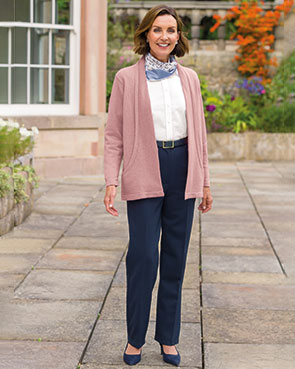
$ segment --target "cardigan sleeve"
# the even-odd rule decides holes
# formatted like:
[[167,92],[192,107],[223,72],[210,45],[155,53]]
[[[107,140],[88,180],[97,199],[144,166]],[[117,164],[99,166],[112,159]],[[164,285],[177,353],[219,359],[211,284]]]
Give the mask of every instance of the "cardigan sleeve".
[[118,178],[123,154],[123,82],[117,72],[113,83],[111,95],[109,103],[108,116],[105,129],[104,140],[104,174],[106,186],[111,185],[118,186],[119,182]]
[[197,79],[197,89],[198,95],[197,93],[198,99],[198,107],[200,112],[201,122],[201,128],[202,140],[203,148],[202,146],[203,154],[203,162],[204,178],[204,182],[203,186],[210,186],[210,180],[208,162],[207,138],[207,135],[205,118],[203,106],[203,101],[201,93],[200,82],[198,77],[196,73]]

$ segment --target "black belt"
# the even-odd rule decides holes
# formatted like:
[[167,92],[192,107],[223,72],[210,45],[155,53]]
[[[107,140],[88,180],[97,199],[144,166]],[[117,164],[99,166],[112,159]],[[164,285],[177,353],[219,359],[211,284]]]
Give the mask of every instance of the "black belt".
[[161,148],[174,148],[174,147],[183,145],[187,144],[188,140],[188,137],[183,138],[178,140],[166,141],[155,141],[157,142],[157,146]]

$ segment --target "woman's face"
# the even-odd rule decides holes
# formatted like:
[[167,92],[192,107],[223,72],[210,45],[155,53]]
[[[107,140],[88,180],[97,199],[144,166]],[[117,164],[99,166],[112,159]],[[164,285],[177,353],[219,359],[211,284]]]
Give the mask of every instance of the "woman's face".
[[168,62],[170,54],[174,48],[177,40],[179,39],[179,35],[177,31],[177,21],[172,15],[168,14],[164,14],[157,17],[154,21],[146,37],[149,42],[150,52],[154,57],[163,62]]

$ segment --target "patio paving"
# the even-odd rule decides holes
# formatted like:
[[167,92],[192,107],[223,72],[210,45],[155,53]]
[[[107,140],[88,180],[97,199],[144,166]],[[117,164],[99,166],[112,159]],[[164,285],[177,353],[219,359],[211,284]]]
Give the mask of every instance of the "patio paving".
[[[103,206],[104,184],[102,176],[77,176],[56,180],[42,180],[40,186],[35,192],[35,202],[32,214],[20,225],[0,239],[0,369],[122,369],[127,367],[121,359],[126,342],[125,301],[126,296],[125,259],[128,243],[128,227],[125,201],[120,201],[120,186],[116,200],[119,217],[111,217]],[[196,209],[183,288],[182,325],[179,347],[182,358],[181,367],[185,369],[295,369],[295,162],[257,162],[253,161],[225,162],[212,161],[210,165],[211,189],[214,201],[212,211],[201,215]],[[151,318],[141,361],[138,366],[142,369],[166,369],[170,367],[162,361],[158,344],[154,340],[157,281],[153,296]]]

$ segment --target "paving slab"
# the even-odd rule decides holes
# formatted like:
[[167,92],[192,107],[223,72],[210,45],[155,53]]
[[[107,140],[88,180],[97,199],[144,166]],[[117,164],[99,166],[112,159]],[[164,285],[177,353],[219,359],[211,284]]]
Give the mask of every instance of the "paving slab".
[[68,228],[73,222],[76,218],[75,216],[56,215],[32,214],[18,227],[18,228],[23,230],[28,229],[32,231],[38,231],[39,229],[58,230],[64,230]]
[[37,268],[65,269],[93,270],[102,271],[114,271],[119,263],[121,259],[122,255],[122,251],[96,250],[63,249],[51,249],[40,261],[37,266]]
[[[109,293],[101,314],[101,319],[112,320],[125,320],[126,316],[126,289],[119,287],[112,287]],[[195,289],[182,289],[182,322],[200,322],[199,305],[200,305],[199,290]],[[156,285],[153,291],[152,295],[152,299],[150,320],[155,322],[156,318],[157,290],[158,285]]]
[[65,300],[74,299],[79,300],[92,299],[103,301],[112,279],[113,275],[112,273],[105,274],[101,273],[86,271],[47,270],[38,269],[31,272],[20,286],[15,290],[15,298],[26,299],[40,299]]
[[113,281],[112,286],[117,287],[126,287],[126,275],[125,260],[122,260],[120,263]]
[[29,238],[25,239],[19,238],[8,238],[4,239],[1,239],[0,246],[0,254],[22,254],[33,253],[42,254],[46,251],[51,248],[54,243],[53,240]]
[[241,273],[237,272],[219,272],[203,270],[202,275],[202,279],[204,283],[225,283],[233,284],[231,283],[242,284],[254,284],[269,285],[267,284],[274,285],[295,285],[295,278],[287,277],[283,274],[273,273],[266,273],[244,272]]
[[37,229],[32,229],[28,227],[26,228],[22,228],[21,225],[16,227],[11,231],[1,238],[27,238],[48,239],[53,239],[55,240],[62,236],[64,232],[64,230],[60,229],[50,229],[46,228],[42,229],[35,230]]
[[28,301],[14,301],[0,300],[0,307],[1,314],[0,327],[0,340],[34,340],[38,339],[54,341],[86,342],[101,307],[101,303],[97,301],[38,301],[34,300]]
[[278,273],[282,273],[279,263],[274,255],[266,256],[256,256],[234,255],[206,255],[206,254],[202,256],[202,269],[206,270],[236,272],[247,272]]
[[251,247],[255,248],[260,247],[268,248],[270,247],[270,243],[268,239],[266,237],[261,239],[260,238],[254,239],[256,238],[249,238],[245,237],[241,238],[225,237],[209,237],[211,236],[206,237],[202,236],[202,247],[211,246],[225,246],[246,247]]
[[190,288],[195,289],[199,288],[199,283],[200,279],[199,274],[199,266],[198,264],[188,263],[186,266],[185,271],[183,284],[183,288]]
[[96,196],[99,191],[99,186],[92,184],[79,184],[62,183],[58,183],[55,187],[50,190],[50,196],[55,195],[56,195],[72,196],[72,193],[75,193],[81,196],[82,195]]
[[[210,212],[206,214],[206,218],[201,218],[207,223],[223,223],[223,224],[239,222],[240,223],[245,222],[250,223],[256,220],[259,221],[259,219],[256,213],[251,210],[252,211],[246,210],[237,212],[237,210],[235,209],[230,209],[225,211],[222,207],[222,209],[214,209],[213,213],[211,215]],[[222,212],[219,211],[222,210]]]
[[68,205],[79,205],[82,210],[84,206],[89,204],[89,200],[90,202],[92,198],[90,195],[86,196],[84,195],[82,196],[77,194],[77,192],[73,192],[70,194],[54,194],[50,193],[45,196],[43,196],[38,200],[38,204],[43,206],[47,205],[52,206],[50,205],[56,206],[63,205],[67,206]]
[[34,206],[32,214],[57,215],[63,215],[78,216],[83,210],[83,209],[80,204],[65,204],[61,203],[57,204],[45,203],[47,204],[37,202]]
[[231,284],[203,283],[202,288],[203,306],[207,307],[247,309],[281,310],[295,310],[295,286],[288,286],[282,285],[278,286],[272,285],[262,285],[240,284]]
[[280,368],[287,369],[294,369],[295,365],[295,345],[254,344],[243,344],[205,343],[205,367],[209,369],[269,369],[276,369]]
[[65,234],[67,236],[76,236],[99,237],[122,237],[126,238],[128,234],[128,230],[126,226],[126,222],[116,218],[117,217],[113,217],[103,221],[94,219],[96,218],[90,218],[85,215],[82,216],[73,224]]
[[33,369],[38,368],[71,369],[75,369],[80,357],[80,356],[85,344],[82,342],[52,342],[40,341],[42,342],[34,341],[0,341],[0,369]]
[[[122,354],[126,345],[126,324],[124,321],[108,320],[99,320],[94,331],[93,335],[84,358],[83,363],[104,365],[124,365]],[[183,323],[180,336],[180,341],[178,348],[182,358],[181,362],[181,366],[188,367],[192,367],[196,368],[201,366],[200,328],[199,324],[189,323]],[[155,368],[158,366],[164,367],[164,363],[160,354],[160,348],[158,343],[153,339],[155,326],[155,322],[150,322],[147,334],[146,344],[144,345],[142,353],[142,359],[140,365]]]
[[256,256],[267,255],[272,256],[274,255],[273,251],[271,247],[265,248],[266,247],[261,248],[255,247],[257,248],[249,247],[241,247],[221,246],[207,246],[203,248],[202,253],[204,255],[237,255],[252,256]]
[[31,270],[33,266],[37,263],[40,258],[41,257],[37,254],[7,254],[2,254],[0,258],[0,267],[1,273],[22,273],[20,274],[26,273]]
[[0,288],[1,290],[8,289],[12,289],[16,286],[22,281],[25,276],[25,273],[22,274],[6,273],[1,272],[0,275]]
[[295,311],[264,310],[226,309],[203,308],[203,332],[205,342],[235,343],[270,344],[295,344]]
[[213,223],[213,222],[208,223],[204,222],[202,224],[202,235],[205,237],[228,237],[245,238],[243,237],[250,238],[258,238],[265,239],[266,235],[264,230],[261,224],[258,221],[256,222],[227,223],[226,226],[222,223],[218,222]]
[[75,237],[65,236],[60,239],[55,246],[55,249],[59,248],[68,249],[66,248],[73,249],[77,249],[84,250],[82,249],[101,250],[125,250],[128,245],[128,239],[111,237],[102,237],[98,238],[92,237]]

